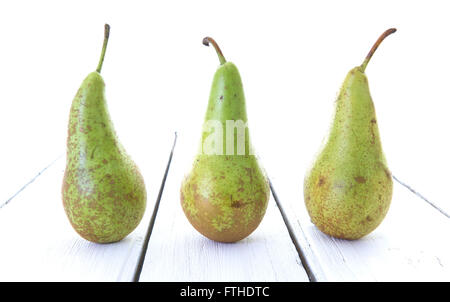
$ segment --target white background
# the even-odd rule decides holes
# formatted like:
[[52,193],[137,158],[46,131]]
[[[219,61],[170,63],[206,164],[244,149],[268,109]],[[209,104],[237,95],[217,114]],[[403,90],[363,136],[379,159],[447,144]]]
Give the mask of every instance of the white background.
[[273,166],[285,167],[285,173],[292,174],[292,182],[301,188],[306,167],[312,161],[329,126],[335,97],[346,74],[352,67],[360,64],[376,39],[386,28],[395,27],[399,30],[384,41],[371,61],[366,71],[375,105],[382,142],[389,166],[395,175],[441,207],[449,209],[446,191],[450,166],[448,137],[450,104],[449,76],[450,58],[450,22],[448,6],[445,1],[229,1],[1,1],[0,6],[0,143],[0,202],[6,200],[39,171],[65,150],[68,116],[72,99],[85,76],[96,68],[102,44],[104,22],[111,24],[111,35],[102,73],[105,80],[109,109],[119,137],[127,150],[144,171],[145,157],[152,157],[152,150],[141,151],[141,146],[155,133],[165,136],[176,130],[185,136],[192,136],[193,146],[197,143],[208,98],[212,77],[219,63],[213,49],[202,46],[202,38],[207,35],[216,39],[228,60],[234,62],[240,70],[246,96],[250,128],[254,145],[269,173]]

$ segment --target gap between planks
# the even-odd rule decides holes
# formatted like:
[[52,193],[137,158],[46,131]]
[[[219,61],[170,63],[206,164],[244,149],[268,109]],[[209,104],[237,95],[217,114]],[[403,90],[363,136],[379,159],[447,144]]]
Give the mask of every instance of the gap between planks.
[[284,210],[279,200],[275,190],[272,183],[269,177],[269,181],[271,192],[282,217],[288,231],[290,237],[296,249],[300,259],[303,267],[305,270],[310,281],[311,282],[317,282],[317,279],[311,269],[304,251],[301,245],[296,239],[294,234],[293,229],[288,220]]
[[[235,244],[227,244],[215,242],[202,236],[191,227],[183,215],[177,202],[171,202],[179,199],[175,187],[178,188],[183,175],[182,171],[186,172],[189,167],[190,158],[195,152],[194,147],[186,151],[184,147],[188,148],[189,142],[178,140],[174,155],[155,223],[148,246],[146,256],[139,281],[159,281],[163,280],[178,281],[244,280],[282,280],[291,281],[296,280],[309,281],[308,277],[297,251],[293,244],[286,227],[274,200],[270,201],[271,205],[266,214],[267,215],[253,235]],[[167,270],[167,265],[175,265],[177,271]],[[193,247],[184,252],[180,250],[184,247]],[[285,252],[284,257],[280,257],[280,249]],[[262,263],[255,263],[254,258],[259,258]],[[275,241],[275,245],[268,242],[268,238]]]
[[7,205],[9,203],[24,190],[31,184],[40,176],[49,168],[57,162],[63,155],[64,154],[61,154],[58,156],[49,164],[40,171],[39,171],[37,175],[36,175],[28,182],[23,186],[15,193],[8,199],[4,202],[5,203],[0,204],[0,209]]
[[[309,247],[309,243],[302,231],[303,239],[302,237],[303,242],[301,244],[294,234],[293,228],[290,223],[288,218],[280,201],[273,186],[272,182],[270,182],[270,187],[275,201],[288,230],[289,234],[301,260],[303,266],[311,282],[317,282],[319,277],[314,274],[311,268],[310,260],[307,255],[311,255],[312,251],[306,251]],[[450,215],[433,203],[419,193],[408,185],[401,181],[392,174],[393,179],[398,183],[406,188],[415,195],[424,201],[429,205],[448,218],[450,218]]]
[[405,183],[401,181],[396,177],[393,175],[392,174],[393,179],[398,183],[406,188],[421,199],[423,200],[438,211],[443,215],[447,217],[448,218],[450,218],[450,215],[446,213],[446,212],[436,205],[422,195]]
[[157,198],[152,215],[150,221],[145,237],[142,248],[138,263],[137,264],[135,273],[132,282],[139,282],[140,274],[141,274],[150,238],[154,225],[158,211],[162,195],[165,187],[165,183],[169,172],[176,143],[177,139],[177,132],[175,132],[174,142],[173,143],[164,175],[162,180],[160,189]]

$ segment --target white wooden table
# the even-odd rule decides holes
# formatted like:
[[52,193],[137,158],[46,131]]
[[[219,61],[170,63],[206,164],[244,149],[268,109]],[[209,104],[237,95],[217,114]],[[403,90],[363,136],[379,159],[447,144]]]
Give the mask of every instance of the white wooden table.
[[[137,156],[148,190],[148,205],[145,216],[138,228],[122,241],[114,244],[93,244],[79,237],[71,227],[63,211],[60,190],[65,161],[63,153],[55,155],[55,160],[43,165],[40,173],[25,183],[0,209],[0,281],[306,281],[379,281],[450,280],[450,251],[445,234],[450,232],[450,219],[424,200],[399,183],[395,182],[392,206],[384,222],[371,234],[358,241],[349,241],[334,239],[318,231],[311,223],[305,210],[302,195],[303,168],[299,168],[297,173],[284,173],[291,161],[266,155],[261,157],[272,183],[272,193],[267,212],[260,226],[250,237],[233,244],[223,244],[208,240],[192,228],[183,214],[179,200],[179,188],[182,177],[188,170],[195,149],[190,132],[178,131],[176,145],[173,131],[155,136],[150,140],[155,144],[144,144],[141,154]],[[143,156],[152,152],[153,157]]]
[[[0,22],[2,45],[0,59],[0,226],[0,281],[409,281],[450,280],[450,204],[448,189],[450,144],[448,140],[450,97],[448,70],[450,49],[448,7],[446,2],[429,5],[408,2],[408,14],[402,1],[381,0],[368,6],[361,1],[353,3],[305,1],[259,1],[256,14],[254,1],[231,1],[227,6],[217,1],[134,1],[130,6],[103,0],[90,3],[88,11],[76,1],[57,5],[55,1],[0,1]],[[336,94],[348,70],[360,63],[374,41],[388,25],[398,27],[397,33],[384,42],[371,61],[367,71],[385,155],[392,174],[411,189],[395,181],[391,207],[384,221],[374,232],[358,241],[337,240],[323,234],[310,222],[303,200],[303,178],[329,126]],[[266,215],[257,230],[247,238],[234,244],[221,244],[206,239],[192,228],[182,212],[179,199],[180,181],[188,169],[198,141],[213,74],[219,63],[213,49],[204,47],[200,41],[207,35],[214,36],[228,60],[234,62],[240,71],[246,97],[250,131],[256,151],[271,180],[272,194]],[[62,207],[61,188],[65,164],[65,144],[70,103],[84,77],[97,66],[105,21],[111,24],[111,35],[103,69],[109,110],[120,140],[143,174],[148,194],[146,213],[137,229],[120,242],[106,245],[91,243],[81,238],[71,227]],[[419,15],[426,22],[416,22]],[[178,137],[174,148],[174,132]]]

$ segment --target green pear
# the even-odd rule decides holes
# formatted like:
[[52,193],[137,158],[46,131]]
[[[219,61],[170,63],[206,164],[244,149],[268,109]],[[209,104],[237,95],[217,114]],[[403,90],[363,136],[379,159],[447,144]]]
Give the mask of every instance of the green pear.
[[257,228],[264,216],[270,195],[269,183],[265,173],[253,151],[249,138],[247,123],[246,105],[241,78],[237,68],[233,63],[226,61],[216,42],[211,38],[207,37],[202,41],[207,47],[211,42],[217,53],[221,64],[214,76],[205,118],[200,151],[196,156],[191,170],[182,181],[181,190],[181,202],[183,210],[189,221],[195,229],[209,239],[221,242],[236,242],[248,236]]
[[109,36],[109,25],[105,24],[105,37],[99,64],[96,70],[88,75],[82,83],[72,103],[70,111],[68,131],[66,165],[62,189],[63,205],[68,218],[75,231],[82,237],[90,241],[98,243],[107,243],[119,241],[125,237],[137,227],[143,216],[146,206],[146,192],[143,178],[135,164],[126,153],[117,137],[109,115],[105,98],[105,84],[100,73]]
[[304,196],[306,207],[312,222],[323,232],[334,237],[352,240],[360,238],[370,233],[382,222],[388,211],[391,202],[393,187],[391,173],[387,166],[386,160],[382,149],[374,106],[369,90],[368,82],[365,72],[366,67],[373,54],[385,37],[395,32],[395,29],[389,29],[382,34],[370,51],[362,65],[351,69],[344,81],[336,102],[334,119],[326,143],[317,158],[314,164],[307,174],[304,181]]

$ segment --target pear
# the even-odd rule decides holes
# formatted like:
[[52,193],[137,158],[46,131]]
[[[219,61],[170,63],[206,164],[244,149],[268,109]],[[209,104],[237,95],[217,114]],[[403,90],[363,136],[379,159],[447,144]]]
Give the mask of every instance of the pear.
[[326,142],[312,167],[306,175],[304,182],[304,198],[306,207],[312,222],[323,232],[334,237],[352,240],[360,238],[370,233],[382,222],[388,211],[391,202],[393,187],[391,173],[387,166],[386,160],[382,149],[374,105],[369,90],[368,82],[365,72],[366,67],[373,54],[385,37],[397,31],[392,28],[383,33],[371,49],[362,65],[351,69],[344,81],[336,102],[334,119]]
[[97,69],[86,77],[82,83],[72,103],[70,111],[68,131],[66,165],[62,189],[62,196],[64,208],[71,225],[80,236],[90,241],[98,243],[107,243],[119,241],[125,237],[137,227],[143,216],[146,206],[146,192],[143,178],[135,164],[126,153],[117,137],[109,115],[105,98],[105,84],[100,74],[108,40],[110,27],[106,23],[104,41],[100,60]]
[[[218,68],[214,76],[204,123],[200,151],[195,157],[191,171],[184,177],[181,187],[181,204],[184,212],[189,221],[196,230],[208,238],[220,242],[236,242],[248,236],[257,228],[264,216],[270,195],[270,189],[267,177],[257,158],[254,154],[249,138],[245,100],[241,78],[238,69],[233,63],[226,61],[217,43],[211,37],[207,37],[202,41],[205,46],[213,45],[218,55],[221,64]],[[214,128],[212,133],[207,131]]]

